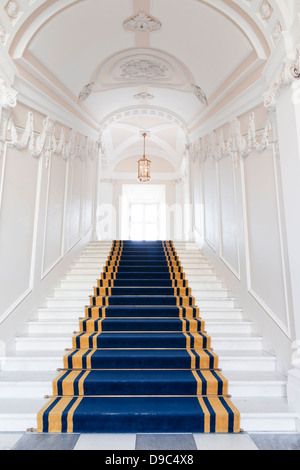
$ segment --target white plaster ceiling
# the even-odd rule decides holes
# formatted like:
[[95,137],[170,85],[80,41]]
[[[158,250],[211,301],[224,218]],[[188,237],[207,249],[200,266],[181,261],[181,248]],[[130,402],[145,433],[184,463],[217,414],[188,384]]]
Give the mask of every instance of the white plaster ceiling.
[[[188,125],[209,106],[213,106],[215,98],[226,93],[226,83],[242,74],[245,79],[264,59],[263,54],[250,38],[240,26],[222,12],[228,0],[115,0],[59,0],[65,7],[49,16],[35,32],[16,61],[40,79],[44,77],[46,83],[72,99],[79,108],[99,124],[108,162],[112,168],[120,160],[141,153],[140,130],[150,130],[149,146],[154,156],[168,160],[177,171],[181,164],[185,148]],[[150,32],[131,31],[122,26],[125,20],[142,11],[160,21],[160,28]],[[195,94],[194,84],[200,88],[207,100]],[[139,93],[148,93],[148,98],[136,98]],[[232,9],[237,6],[231,2]],[[56,3],[52,0],[48,4]]]

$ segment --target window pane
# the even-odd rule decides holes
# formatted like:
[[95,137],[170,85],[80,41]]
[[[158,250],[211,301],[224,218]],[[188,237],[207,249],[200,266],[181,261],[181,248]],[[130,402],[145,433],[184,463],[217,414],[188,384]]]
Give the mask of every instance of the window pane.
[[157,223],[157,205],[146,205],[145,208],[145,221],[148,222]]
[[140,224],[143,220],[143,218],[144,206],[141,204],[133,204],[131,207],[131,221],[134,222],[140,222]]

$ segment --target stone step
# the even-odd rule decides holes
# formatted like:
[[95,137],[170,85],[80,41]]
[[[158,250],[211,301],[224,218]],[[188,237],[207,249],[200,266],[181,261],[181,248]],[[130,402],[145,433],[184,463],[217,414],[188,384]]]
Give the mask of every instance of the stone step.
[[[5,356],[0,358],[0,371],[3,372],[13,371],[17,372],[22,371],[48,371],[52,372],[59,368],[63,368],[63,358],[66,353],[65,345],[60,349],[49,350],[45,349],[18,350]],[[227,350],[215,349],[215,353],[219,356],[219,367],[223,370],[225,377],[228,371],[252,371],[275,372],[276,366],[276,359],[273,355],[263,351],[257,350]]]
[[[78,308],[67,307],[57,308],[49,307],[47,308],[40,308],[31,316],[31,320],[54,320],[58,319],[63,320],[72,320],[77,321],[79,318],[84,316],[84,308]],[[242,309],[234,308],[213,308],[211,309],[207,308],[205,309],[201,309],[201,317],[205,320],[243,320],[243,314]]]
[[[15,345],[17,350],[51,350],[67,348],[72,348],[72,336],[67,334],[61,333],[53,334],[39,333],[31,334],[26,333],[15,337]],[[258,350],[262,349],[262,338],[260,337],[249,334],[215,333],[212,339],[212,348],[216,348],[226,350]]]
[[[229,382],[229,394],[237,398],[244,397],[284,397],[286,394],[286,381],[284,377],[274,372],[247,371],[246,373],[232,371],[225,375]],[[40,398],[46,395],[52,395],[52,382],[58,375],[60,371],[19,371],[17,376],[14,372],[0,372],[0,398],[7,398],[12,397],[20,399],[24,397],[33,397]]]
[[[89,287],[82,289],[76,288],[78,289],[66,288],[59,287],[54,289],[54,298],[71,298],[69,297],[77,298],[84,298],[85,296],[88,301],[90,295],[94,295],[93,288]],[[192,291],[191,295],[198,298],[206,297],[215,298],[228,298],[228,290],[223,288],[210,289],[206,288],[201,289],[197,288]],[[124,290],[124,295],[126,295],[126,287],[124,287],[122,293]]]
[[[44,333],[48,334],[53,333],[64,333],[72,335],[75,331],[79,331],[79,320],[46,320],[42,321],[40,320],[36,321],[32,320],[27,323],[26,332],[30,334],[34,334],[36,333],[40,334]],[[205,322],[205,328],[208,334],[212,335],[216,333],[244,333],[248,334],[251,333],[251,322],[241,321],[223,321],[209,320]],[[170,326],[170,331],[172,331],[171,324]],[[116,323],[119,321],[115,318]]]
[[[241,428],[248,432],[264,431],[275,432],[296,432],[296,424],[297,414],[288,407],[284,398],[270,397],[239,398],[232,399],[233,402],[241,412]],[[36,419],[37,413],[47,402],[45,398],[29,398],[23,397],[22,399],[6,398],[0,400],[0,432],[23,432],[28,428],[36,428],[37,424]]]
[[[84,280],[84,278],[80,280],[75,280],[65,279],[61,280],[59,287],[66,290],[89,290],[95,286],[97,286],[97,278],[93,277],[92,280]],[[192,290],[197,289],[205,290],[207,289],[211,290],[212,289],[222,289],[223,285],[222,281],[218,280],[202,281],[203,280],[195,282],[196,281],[188,282],[188,285]],[[158,280],[158,287],[160,284]]]

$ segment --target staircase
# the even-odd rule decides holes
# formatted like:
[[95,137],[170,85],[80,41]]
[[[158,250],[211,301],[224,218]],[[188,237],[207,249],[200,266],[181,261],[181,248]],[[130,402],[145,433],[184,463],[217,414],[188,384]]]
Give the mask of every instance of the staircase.
[[[245,431],[295,432],[297,415],[288,406],[286,400],[286,378],[276,372],[276,357],[263,350],[262,338],[252,334],[251,322],[244,320],[242,309],[236,306],[236,300],[231,297],[211,265],[193,242],[175,242],[175,246],[196,302],[199,307],[201,316],[205,321],[207,334],[212,337],[212,346],[219,357],[219,366],[229,382],[229,392],[232,396],[231,400],[241,413],[241,428]],[[36,414],[46,403],[44,395],[52,395],[52,381],[58,375],[57,368],[63,368],[63,357],[66,353],[65,348],[72,348],[72,336],[78,329],[79,319],[84,313],[84,306],[89,303],[89,296],[93,294],[93,289],[106,261],[112,242],[91,242],[72,266],[66,276],[55,289],[53,296],[46,299],[45,304],[39,308],[29,320],[24,331],[14,339],[5,356],[0,358],[0,431],[24,431],[28,428],[36,428]]]

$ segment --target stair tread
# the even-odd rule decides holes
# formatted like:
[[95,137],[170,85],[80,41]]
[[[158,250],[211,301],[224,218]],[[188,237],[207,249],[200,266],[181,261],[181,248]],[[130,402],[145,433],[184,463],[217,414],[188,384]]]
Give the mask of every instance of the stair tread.
[[[239,371],[229,371],[225,373],[229,383],[254,382],[263,382],[270,383],[275,382],[286,383],[286,377],[274,371],[249,371],[245,372]],[[46,382],[51,381],[59,375],[59,371],[23,371],[19,370],[16,375],[16,371],[6,371],[0,372],[0,383],[10,382],[14,383],[25,382],[31,383],[40,382]],[[149,370],[147,369],[142,371],[146,376]],[[122,374],[126,375],[127,369],[122,370]],[[116,372],[114,368],[113,373]],[[172,372],[172,369],[168,370]]]
[[[171,323],[175,321],[177,322],[181,319],[178,317],[160,317],[156,318],[150,317],[133,317],[127,316],[129,317],[106,317],[105,320],[116,321],[122,320],[123,321],[131,321],[133,322],[137,320],[143,320],[147,321],[155,320],[155,322],[165,321],[166,320]],[[221,320],[209,319],[207,321],[204,317],[195,318],[200,320],[205,321],[206,325],[251,325],[252,323],[251,321],[241,320],[225,320],[227,319]],[[78,319],[74,318],[75,319],[59,319],[49,320],[51,319],[45,320],[29,320],[26,324],[35,324],[35,325],[39,324],[43,325],[48,324],[65,324],[67,325],[78,324]]]
[[[47,339],[61,339],[65,338],[69,340],[73,337],[65,333],[28,333],[26,332],[22,334],[17,336],[16,335],[16,339],[26,339],[31,340],[44,338]],[[254,340],[261,339],[261,337],[253,335],[250,333],[214,333],[213,339],[221,339],[226,338],[226,340],[242,339],[249,340]],[[130,334],[135,335],[143,334],[141,335],[147,334],[154,335],[159,333],[155,331],[151,331],[140,333],[135,331],[131,332],[115,331],[117,332],[108,332],[104,331],[106,332],[101,332],[101,334],[106,335],[124,334],[126,335]],[[164,332],[160,334],[173,334],[180,335],[184,333],[180,332]]]
[[[298,417],[297,413],[290,408],[284,398],[271,397],[261,398],[252,397],[248,398],[232,398],[231,400],[240,411],[242,416],[278,416],[282,415],[288,417]],[[4,398],[0,400],[0,415],[32,415],[36,416],[36,413],[47,403],[45,398],[28,398],[24,397],[17,400],[12,398]],[[158,397],[154,399],[161,399]]]

